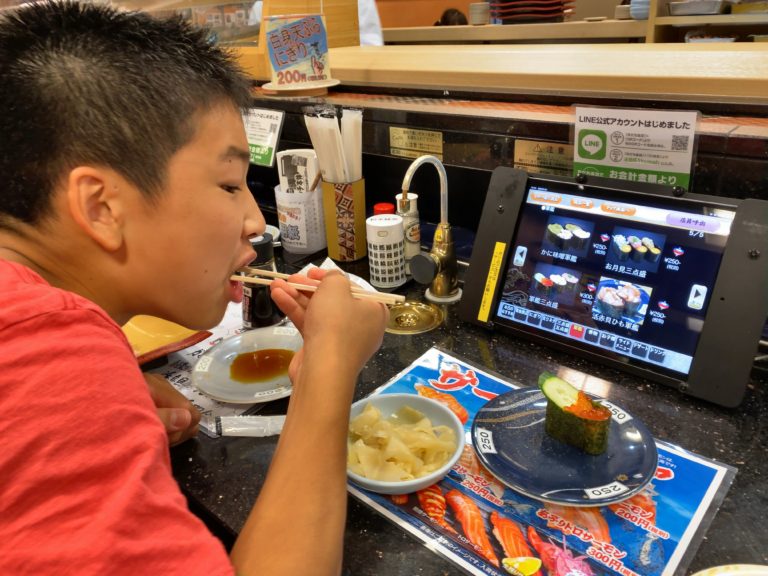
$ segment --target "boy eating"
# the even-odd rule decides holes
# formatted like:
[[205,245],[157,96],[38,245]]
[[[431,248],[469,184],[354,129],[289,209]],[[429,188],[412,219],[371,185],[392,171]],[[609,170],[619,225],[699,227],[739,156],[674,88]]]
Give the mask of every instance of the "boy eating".
[[[229,302],[242,300],[242,288],[228,277],[254,257],[249,238],[264,231],[265,221],[246,185],[249,153],[240,112],[250,104],[249,83],[226,53],[182,20],[156,20],[145,14],[69,2],[43,2],[0,13],[0,271],[0,403],[3,444],[0,457],[0,574],[298,574],[310,562],[313,575],[340,572],[346,504],[346,437],[350,405],[358,373],[381,343],[387,313],[383,305],[352,299],[348,281],[339,274],[312,273],[318,289],[311,299],[278,280],[272,286],[273,299],[303,333],[304,345],[290,366],[294,390],[285,424],[266,481],[229,557],[221,544],[188,509],[170,470],[167,428],[194,430],[197,416],[144,377],[119,326],[136,314],[150,314],[199,330],[218,324]],[[305,482],[304,471],[312,470],[314,482]]]

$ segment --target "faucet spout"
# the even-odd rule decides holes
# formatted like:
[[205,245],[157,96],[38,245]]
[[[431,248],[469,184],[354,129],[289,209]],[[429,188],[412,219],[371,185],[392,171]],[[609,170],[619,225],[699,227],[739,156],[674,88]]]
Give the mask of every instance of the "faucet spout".
[[403,179],[401,201],[407,207],[407,194],[415,171],[422,165],[426,163],[432,164],[438,171],[440,183],[440,222],[436,228],[431,251],[427,254],[423,253],[413,256],[410,264],[411,274],[417,282],[430,285],[425,294],[428,299],[436,302],[445,303],[454,302],[461,298],[461,290],[458,285],[458,268],[450,226],[448,220],[447,174],[441,161],[434,156],[425,155],[414,160],[407,170]]
[[414,174],[419,167],[426,163],[434,165],[438,172],[440,184],[440,224],[448,225],[448,203],[447,180],[447,175],[443,164],[437,157],[430,155],[424,155],[417,158],[408,168],[403,179],[402,186],[401,185],[404,203],[407,198],[407,194],[410,189],[411,182]]

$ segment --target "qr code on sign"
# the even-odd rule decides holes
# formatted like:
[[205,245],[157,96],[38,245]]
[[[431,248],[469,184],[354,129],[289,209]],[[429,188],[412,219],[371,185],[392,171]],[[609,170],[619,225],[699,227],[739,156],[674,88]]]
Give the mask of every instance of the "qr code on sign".
[[672,135],[671,150],[674,151],[679,151],[686,150],[688,146],[689,139],[689,135]]

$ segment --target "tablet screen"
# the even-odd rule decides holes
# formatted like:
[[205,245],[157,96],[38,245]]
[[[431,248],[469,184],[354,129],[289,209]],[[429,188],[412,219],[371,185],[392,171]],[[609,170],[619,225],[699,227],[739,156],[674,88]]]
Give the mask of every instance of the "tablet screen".
[[592,192],[556,182],[530,183],[524,199],[493,322],[591,351],[615,360],[659,372],[678,379],[688,375],[697,347],[713,289],[736,211],[696,201],[601,190]]

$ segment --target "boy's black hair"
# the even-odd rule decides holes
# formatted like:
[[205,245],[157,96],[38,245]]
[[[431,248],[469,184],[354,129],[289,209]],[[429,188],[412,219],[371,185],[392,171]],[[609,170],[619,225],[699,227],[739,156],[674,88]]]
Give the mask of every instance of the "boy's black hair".
[[70,168],[85,164],[110,167],[139,187],[150,199],[161,191],[170,157],[193,138],[196,115],[224,102],[243,109],[250,105],[249,82],[227,52],[209,42],[205,29],[196,29],[180,18],[160,20],[145,13],[120,11],[104,5],[80,4],[66,0],[38,3],[0,13],[0,227],[13,227],[13,220],[35,224],[50,214],[51,193]]

